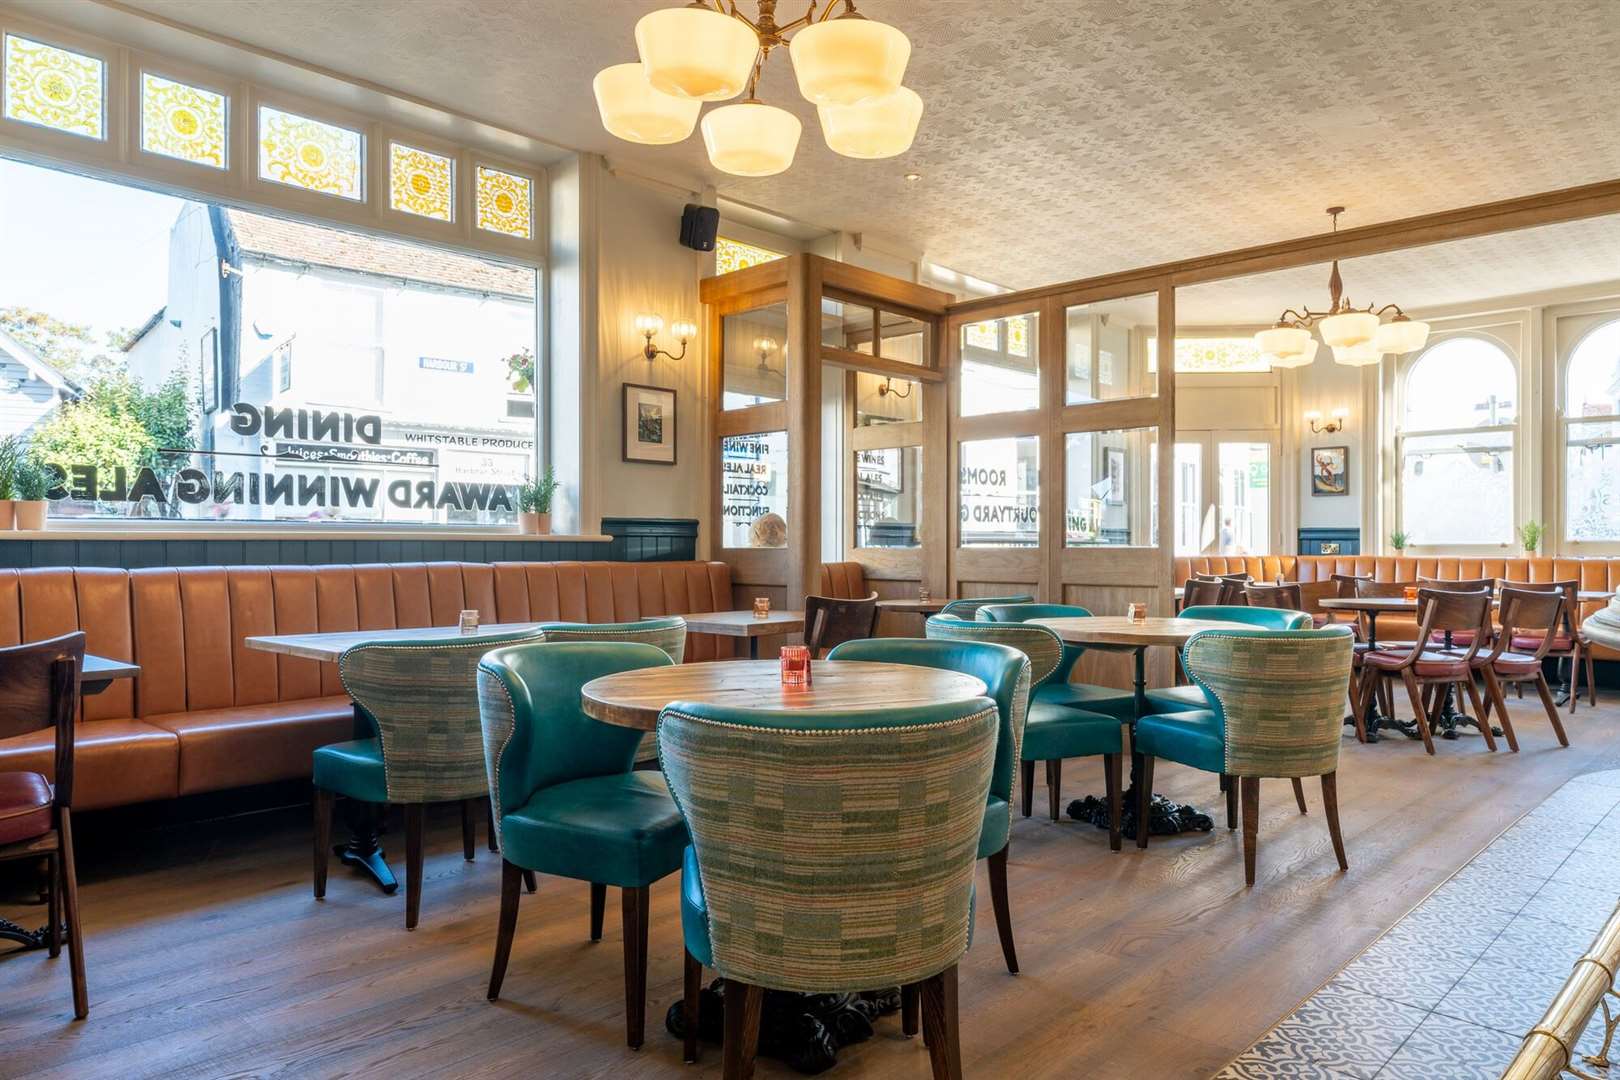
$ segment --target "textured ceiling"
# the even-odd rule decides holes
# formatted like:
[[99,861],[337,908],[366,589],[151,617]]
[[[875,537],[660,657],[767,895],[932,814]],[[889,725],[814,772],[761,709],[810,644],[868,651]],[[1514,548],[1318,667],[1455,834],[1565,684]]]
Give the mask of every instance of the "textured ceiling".
[[[678,147],[636,148],[605,135],[597,120],[589,81],[600,67],[634,58],[632,28],[639,15],[677,0],[124,0],[136,8],[418,96],[520,132],[680,176],[713,181],[723,194],[816,225],[897,237],[951,267],[1016,289],[1319,232],[1325,204],[1348,204],[1347,224],[1361,224],[1613,178],[1620,168],[1620,6],[1615,0],[1270,0],[863,0],[862,11],[904,28],[915,47],[907,79],[928,104],[915,147],[901,160],[857,163],[825,150],[812,110],[797,94],[785,57],[773,57],[760,96],[794,109],[806,122],[797,164],[781,177],[742,181],[710,171],[698,135]],[[783,0],[783,16],[798,14],[798,2]]]

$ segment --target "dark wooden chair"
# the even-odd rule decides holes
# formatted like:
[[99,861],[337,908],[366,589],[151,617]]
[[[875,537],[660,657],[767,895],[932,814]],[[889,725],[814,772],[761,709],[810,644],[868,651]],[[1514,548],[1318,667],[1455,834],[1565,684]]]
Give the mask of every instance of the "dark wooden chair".
[[[1368,575],[1334,574],[1330,576],[1336,598],[1349,599],[1358,596],[1358,582],[1373,580]],[[1319,627],[1340,623],[1340,611],[1327,611],[1322,614],[1313,616],[1313,622]],[[1358,641],[1362,640],[1360,619],[1352,613],[1345,613],[1349,615],[1348,623],[1353,626]]]
[[805,598],[805,642],[814,657],[847,641],[867,639],[874,636],[878,613],[876,592],[862,599],[850,599],[810,595]]
[[1563,589],[1503,587],[1501,594],[1500,631],[1491,650],[1475,654],[1474,667],[1483,674],[1488,696],[1485,709],[1479,711],[1482,728],[1488,728],[1490,708],[1494,705],[1499,715],[1510,750],[1517,752],[1519,748],[1502,689],[1504,684],[1522,685],[1528,683],[1535,687],[1561,746],[1568,747],[1569,743],[1541,663],[1549,655],[1564,621],[1567,599]]
[[1304,611],[1302,586],[1296,582],[1273,584],[1260,584],[1250,583],[1245,588],[1245,596],[1248,606],[1296,611]]
[[0,739],[53,728],[55,732],[54,786],[40,773],[18,771],[0,772],[0,861],[44,858],[47,864],[48,950],[53,959],[61,954],[63,914],[66,918],[74,1017],[84,1020],[89,1010],[78,901],[70,809],[73,790],[74,721],[79,698],[78,674],[83,661],[85,634],[78,631],[58,638],[0,649]]
[[1243,606],[1247,604],[1245,590],[1253,580],[1251,575],[1245,573],[1241,574],[1220,575],[1221,586],[1215,603],[1224,606]]
[[[1483,707],[1473,679],[1473,661],[1483,643],[1490,618],[1491,596],[1484,590],[1461,592],[1424,588],[1418,592],[1419,632],[1414,642],[1387,647],[1381,646],[1362,654],[1362,679],[1359,701],[1367,702],[1381,680],[1399,678],[1407,688],[1427,754],[1434,754],[1430,712],[1437,713],[1445,696],[1439,691],[1448,685],[1460,685],[1465,689],[1477,717],[1483,715]],[[1472,635],[1468,647],[1435,647],[1432,635],[1448,635],[1453,642],[1464,633]],[[1479,725],[1489,750],[1496,751],[1495,740],[1488,723]],[[1358,738],[1365,742],[1364,710],[1356,714]],[[1434,687],[1436,692],[1425,699],[1424,689]]]
[[[1596,707],[1595,663],[1590,647],[1582,641],[1578,628],[1580,620],[1579,580],[1528,583],[1501,581],[1503,592],[1510,588],[1523,591],[1554,591],[1563,593],[1564,603],[1559,623],[1545,656],[1569,664],[1568,688],[1569,692],[1568,704],[1571,714],[1575,711],[1579,696],[1579,682],[1584,668],[1590,704]],[[1539,644],[1532,640],[1513,641],[1509,648],[1514,652],[1533,652]]]
[[[1419,577],[1418,582],[1419,588],[1445,592],[1472,592],[1484,590],[1489,598],[1494,600],[1497,581],[1493,578],[1462,580],[1450,580],[1425,578]],[[1452,632],[1450,639],[1450,646],[1465,648],[1473,643],[1473,635],[1465,631]],[[1486,636],[1485,645],[1489,645],[1493,626],[1488,614],[1484,624]],[[1445,636],[1437,633],[1431,643],[1436,644],[1445,644]]]
[[1222,582],[1217,578],[1192,577],[1185,582],[1181,607],[1185,607],[1214,605],[1218,603],[1222,589]]

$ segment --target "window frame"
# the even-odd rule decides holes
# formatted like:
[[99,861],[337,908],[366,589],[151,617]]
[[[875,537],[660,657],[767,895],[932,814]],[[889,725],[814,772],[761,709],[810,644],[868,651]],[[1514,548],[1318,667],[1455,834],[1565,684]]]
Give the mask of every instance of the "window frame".
[[[1568,454],[1571,425],[1585,423],[1620,422],[1620,412],[1598,417],[1571,417],[1568,413],[1569,369],[1576,353],[1587,339],[1599,330],[1620,323],[1620,301],[1610,300],[1551,308],[1547,312],[1547,332],[1543,339],[1548,362],[1552,368],[1553,393],[1549,404],[1553,420],[1546,474],[1551,478],[1547,542],[1564,554],[1572,556],[1620,556],[1620,537],[1606,540],[1575,540],[1568,536]],[[1560,324],[1567,320],[1587,324],[1575,333],[1566,350],[1560,348]]]

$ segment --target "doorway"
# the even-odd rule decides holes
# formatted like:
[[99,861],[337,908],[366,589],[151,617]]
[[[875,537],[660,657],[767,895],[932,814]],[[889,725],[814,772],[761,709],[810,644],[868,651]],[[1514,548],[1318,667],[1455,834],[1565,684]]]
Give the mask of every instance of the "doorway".
[[1174,548],[1176,556],[1215,555],[1239,556],[1271,554],[1276,548],[1277,515],[1273,501],[1275,464],[1279,457],[1275,430],[1249,430],[1177,431],[1174,448]]

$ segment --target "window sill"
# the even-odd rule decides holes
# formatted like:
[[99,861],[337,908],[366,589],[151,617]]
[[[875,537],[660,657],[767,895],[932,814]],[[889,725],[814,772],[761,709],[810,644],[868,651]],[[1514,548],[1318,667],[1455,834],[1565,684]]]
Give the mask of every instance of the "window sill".
[[277,527],[204,524],[138,524],[110,523],[104,526],[48,526],[45,530],[0,532],[0,540],[116,540],[120,541],[185,539],[338,541],[351,540],[533,542],[610,543],[614,537],[600,534],[528,534],[502,529],[460,529],[440,527],[409,527],[379,528],[289,525]]

